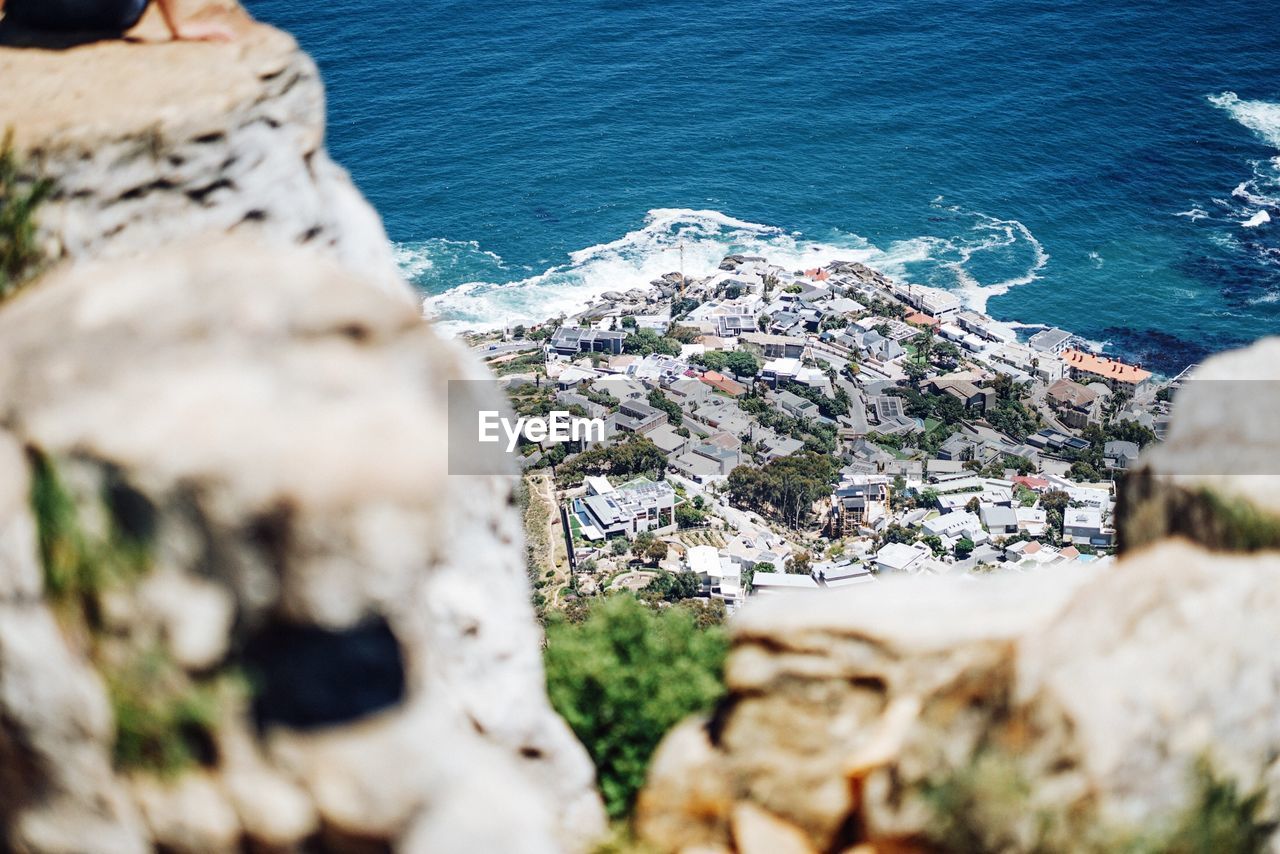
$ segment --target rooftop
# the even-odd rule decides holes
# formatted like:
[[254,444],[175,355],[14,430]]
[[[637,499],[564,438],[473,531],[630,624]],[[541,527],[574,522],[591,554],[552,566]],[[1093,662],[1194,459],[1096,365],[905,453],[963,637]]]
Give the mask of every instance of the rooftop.
[[1110,380],[1132,384],[1143,382],[1150,378],[1152,374],[1138,366],[1130,365],[1110,358],[1072,349],[1064,352],[1062,356],[1067,365],[1075,369],[1087,372]]

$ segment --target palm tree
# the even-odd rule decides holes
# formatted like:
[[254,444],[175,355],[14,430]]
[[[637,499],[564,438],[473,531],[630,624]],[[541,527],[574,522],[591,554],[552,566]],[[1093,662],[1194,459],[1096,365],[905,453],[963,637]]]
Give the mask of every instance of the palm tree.
[[932,327],[926,327],[923,331],[922,337],[917,345],[917,353],[919,360],[922,365],[929,365],[929,356],[932,350],[934,342],[934,331]]

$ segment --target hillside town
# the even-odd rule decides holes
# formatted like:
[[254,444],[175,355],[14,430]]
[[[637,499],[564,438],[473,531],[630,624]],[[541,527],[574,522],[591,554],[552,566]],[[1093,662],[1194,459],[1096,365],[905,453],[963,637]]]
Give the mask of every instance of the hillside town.
[[557,609],[602,592],[629,589],[658,601],[700,600],[717,614],[730,613],[750,597],[814,593],[872,582],[891,574],[979,576],[990,572],[1064,572],[1113,560],[1115,484],[1146,444],[1162,437],[1176,380],[1160,382],[1150,371],[1093,352],[1064,330],[1049,328],[1025,335],[967,307],[949,290],[899,283],[862,264],[843,261],[804,271],[789,271],[758,257],[728,256],[713,276],[692,280],[671,272],[647,289],[608,294],[576,316],[471,338],[520,415],[545,415],[555,409],[605,421],[604,441],[574,444],[522,443],[530,569],[538,606]]

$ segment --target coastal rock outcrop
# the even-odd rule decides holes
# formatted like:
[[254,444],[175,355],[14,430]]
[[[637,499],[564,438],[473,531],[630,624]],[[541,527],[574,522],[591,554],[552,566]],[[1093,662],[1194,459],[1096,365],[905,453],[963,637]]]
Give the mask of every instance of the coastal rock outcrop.
[[[683,725],[661,747],[637,809],[643,839],[665,852],[727,846],[751,850],[737,815],[745,803],[804,837],[811,851],[838,850],[868,841],[879,850],[1106,850],[1173,826],[1198,799],[1196,769],[1202,766],[1243,793],[1280,782],[1280,724],[1272,709],[1280,668],[1273,614],[1280,601],[1280,557],[1225,557],[1178,542],[1135,554],[1110,571],[1053,577],[1006,577],[970,584],[915,578],[821,597],[763,603],[740,614],[727,670],[730,697],[710,722]],[[1274,802],[1260,820],[1278,818]]]
[[0,135],[9,130],[29,176],[53,181],[52,198],[40,209],[41,238],[53,260],[125,256],[194,235],[213,232],[243,234],[277,245],[307,245],[330,253],[364,280],[410,300],[410,293],[400,277],[380,219],[324,149],[324,91],[316,66],[289,35],[263,25],[245,23],[231,43],[102,41],[59,50],[0,46]]
[[3,806],[10,846],[32,851],[234,850],[246,843],[281,847],[317,839],[336,850],[359,841],[426,851],[446,839],[454,850],[548,851],[585,846],[604,821],[588,758],[546,700],[510,477],[448,477],[444,410],[448,383],[476,371],[467,354],[435,336],[410,305],[364,285],[317,253],[220,238],[129,260],[86,263],[50,275],[0,308],[0,639],[0,775],[19,775],[24,797]]

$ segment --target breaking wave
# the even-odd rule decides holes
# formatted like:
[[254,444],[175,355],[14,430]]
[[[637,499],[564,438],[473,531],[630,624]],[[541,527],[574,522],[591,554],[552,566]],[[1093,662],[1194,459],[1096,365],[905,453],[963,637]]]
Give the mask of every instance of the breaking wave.
[[861,261],[899,279],[956,289],[967,304],[983,310],[989,298],[1036,279],[1050,256],[1023,223],[939,205],[955,232],[948,237],[924,236],[877,247],[858,234],[835,230],[821,237],[810,237],[774,226],[739,219],[719,211],[669,208],[649,210],[643,225],[619,238],[569,253],[566,262],[541,271],[511,265],[474,242],[435,240],[396,245],[396,256],[405,275],[426,293],[424,309],[446,333],[501,328],[505,325],[537,323],[557,315],[572,315],[606,292],[643,288],[665,273],[682,270],[690,277],[710,275],[727,254],[759,255],[785,268],[799,270],[839,260]]
[[[1231,193],[1231,200],[1215,199],[1214,203],[1228,211],[1239,225],[1253,228],[1266,223],[1272,218],[1268,210],[1280,212],[1280,155],[1270,158],[1249,161],[1253,175],[1238,184]],[[1241,99],[1233,92],[1228,91],[1206,97],[1209,103],[1225,112],[1238,123],[1253,132],[1260,140],[1274,148],[1280,149],[1280,103]]]

